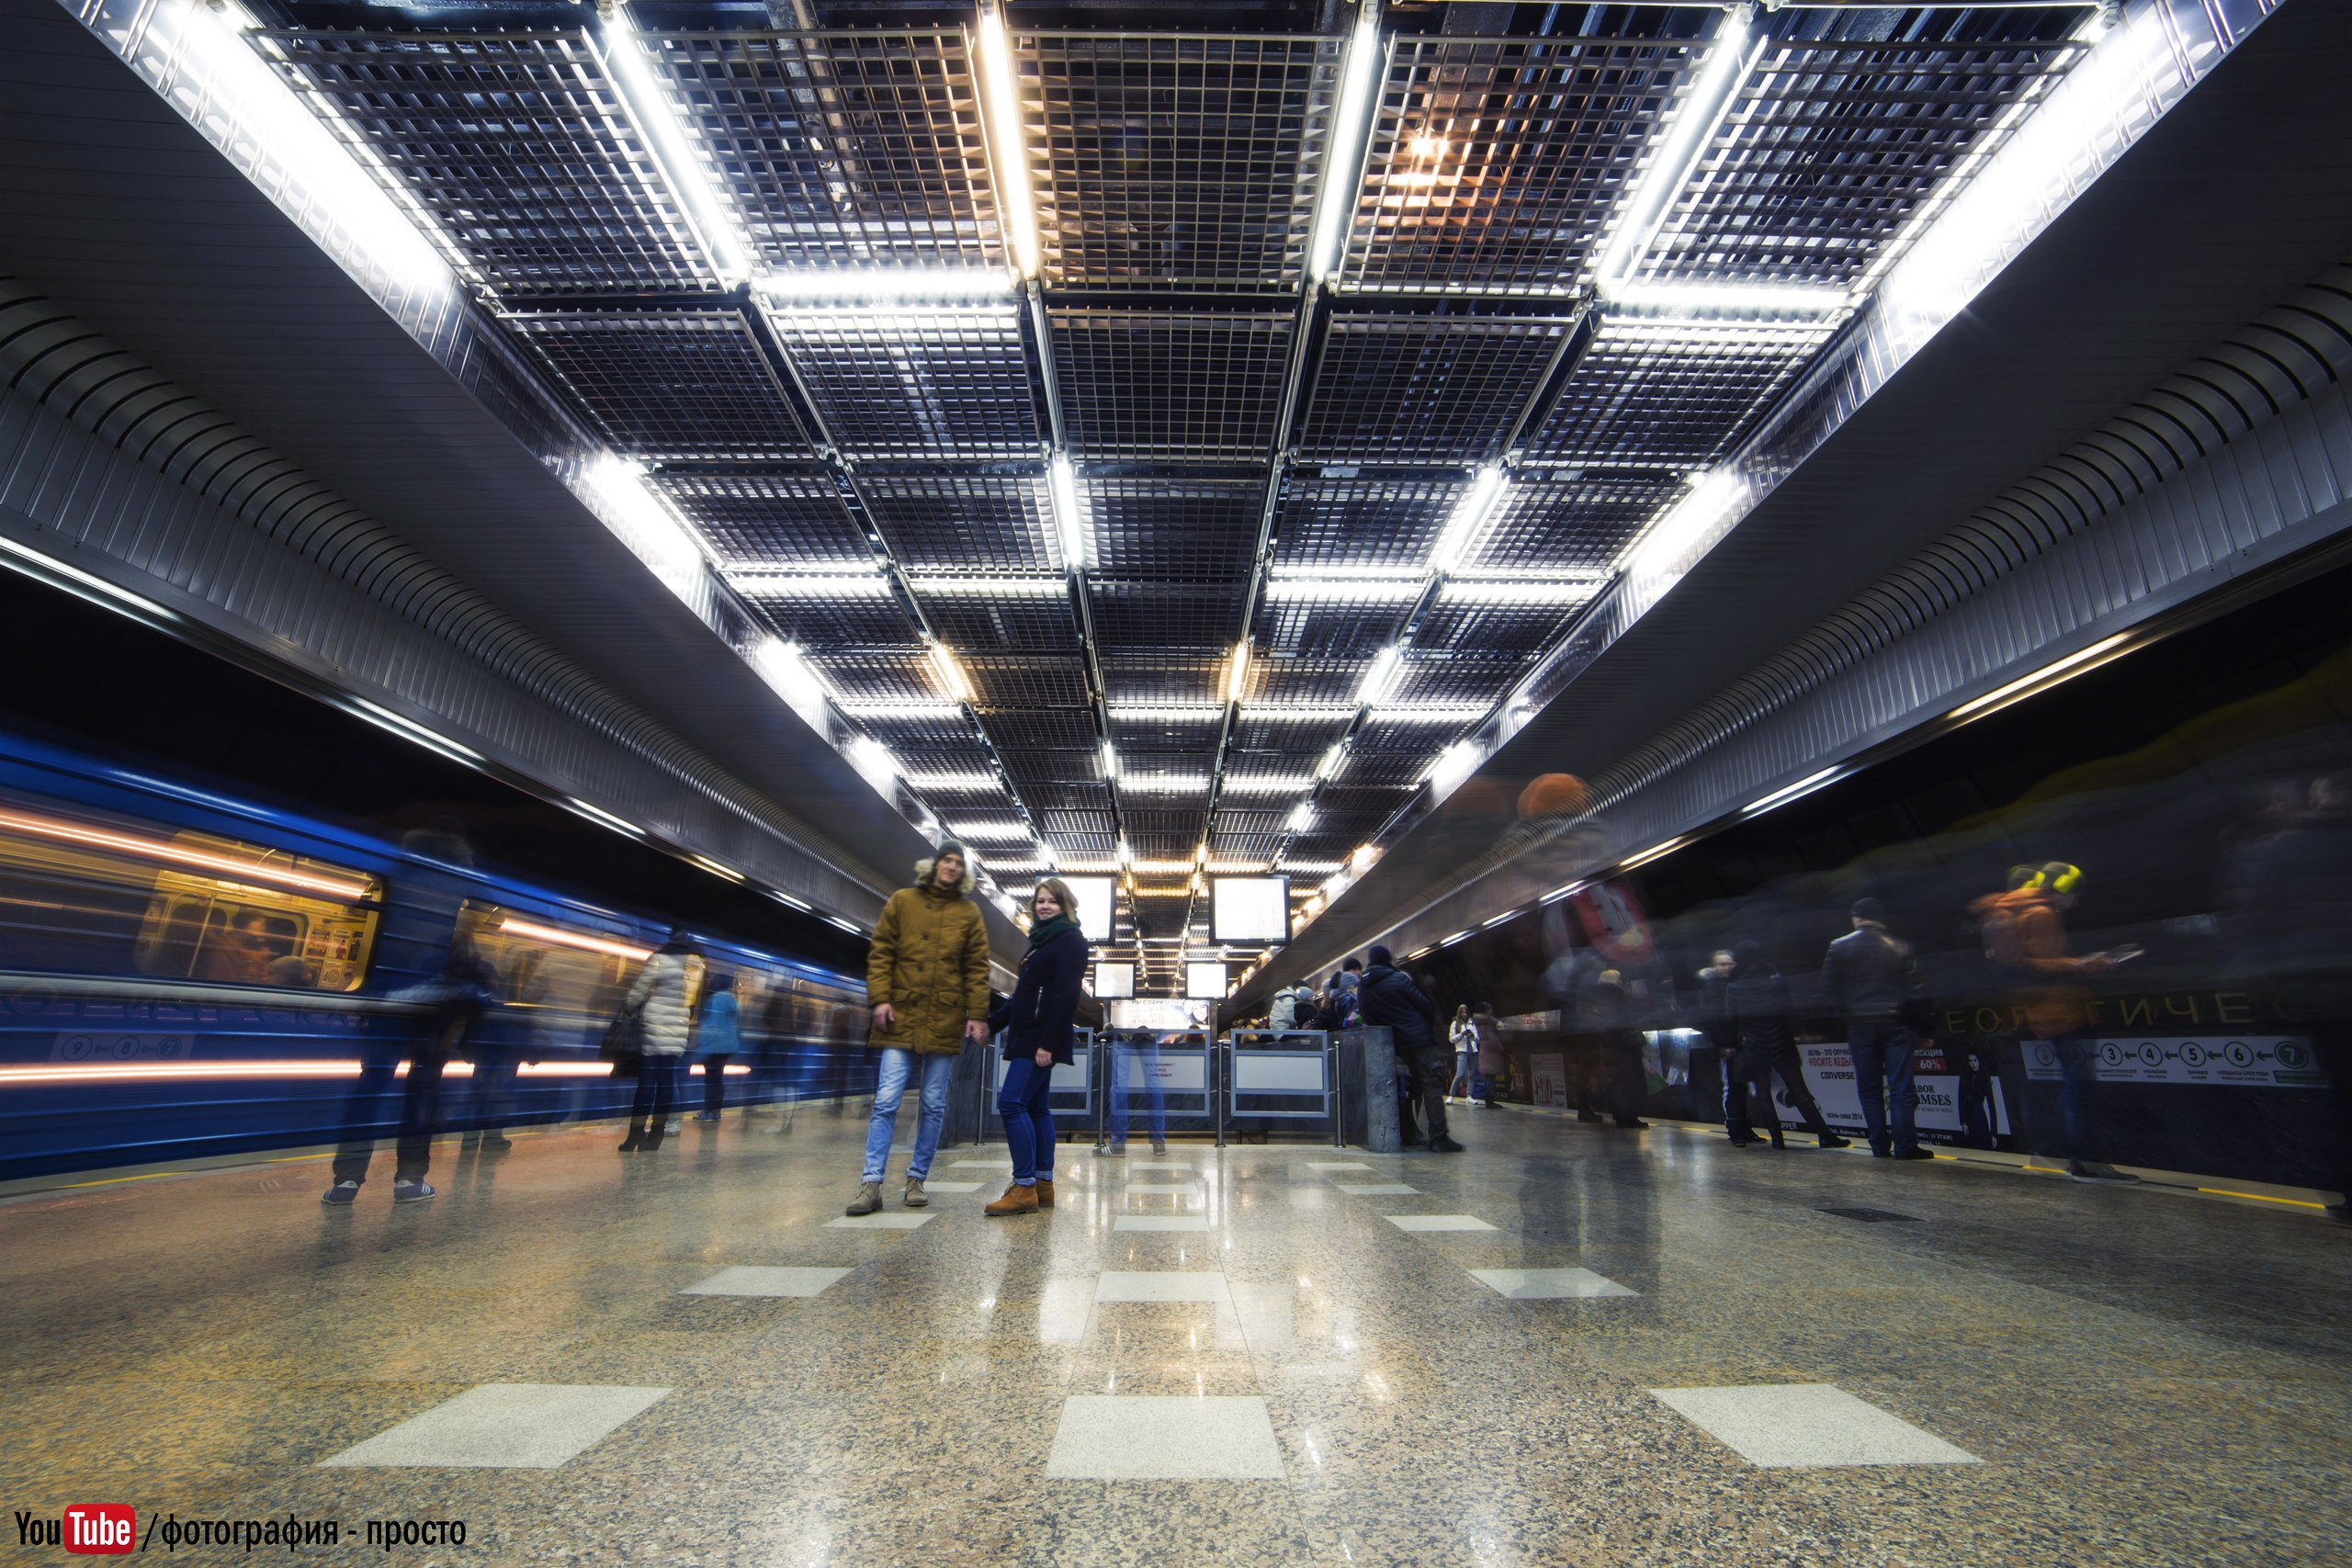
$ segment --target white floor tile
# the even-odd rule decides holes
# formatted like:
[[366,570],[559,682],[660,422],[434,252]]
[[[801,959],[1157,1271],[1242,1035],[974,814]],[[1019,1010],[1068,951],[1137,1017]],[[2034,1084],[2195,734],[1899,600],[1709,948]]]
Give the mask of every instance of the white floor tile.
[[1385,1196],[1420,1195],[1420,1190],[1406,1183],[1380,1183],[1336,1184],[1340,1191],[1356,1196]]
[[1654,1389],[1652,1394],[1755,1465],[1769,1467],[1977,1463],[1976,1457],[1829,1383]]
[[925,1182],[926,1191],[932,1193],[966,1194],[982,1190],[986,1184],[976,1181],[954,1180],[933,1180]]
[[1098,1303],[1220,1303],[1230,1300],[1230,1292],[1224,1272],[1210,1270],[1146,1271],[1106,1270],[1097,1278],[1094,1300]]
[[483,1467],[553,1469],[569,1461],[665,1396],[671,1391],[659,1387],[491,1383],[475,1388],[322,1461],[322,1467]]
[[1008,1159],[990,1159],[960,1160],[953,1162],[948,1168],[963,1169],[1010,1170]]
[[1196,1168],[1189,1164],[1169,1161],[1145,1161],[1130,1160],[1125,1168],[1132,1171],[1174,1172],[1193,1172]]
[[1419,1233],[1432,1232],[1491,1232],[1497,1229],[1494,1225],[1467,1214],[1394,1214],[1383,1216],[1401,1230]]
[[1285,1472],[1264,1400],[1256,1396],[1087,1395],[1067,1397],[1046,1471],[1048,1479],[1159,1480],[1172,1479],[1282,1479]]
[[701,1295],[784,1298],[815,1297],[834,1282],[851,1272],[849,1269],[797,1267],[738,1266],[729,1268],[679,1292]]
[[884,1211],[863,1216],[843,1216],[828,1221],[828,1228],[847,1228],[878,1230],[910,1230],[918,1228],[934,1217],[932,1213]]
[[1474,1278],[1503,1296],[1514,1300],[1552,1300],[1635,1296],[1639,1293],[1584,1268],[1526,1269],[1469,1269]]
[[1163,1183],[1130,1182],[1123,1190],[1130,1195],[1201,1195],[1200,1183]]
[[1205,1232],[1211,1228],[1209,1219],[1200,1215],[1122,1215],[1115,1219],[1112,1227],[1114,1232]]
[[1363,1162],[1343,1161],[1339,1162],[1326,1161],[1310,1161],[1306,1163],[1308,1169],[1326,1171],[1340,1170],[1372,1170],[1374,1167]]

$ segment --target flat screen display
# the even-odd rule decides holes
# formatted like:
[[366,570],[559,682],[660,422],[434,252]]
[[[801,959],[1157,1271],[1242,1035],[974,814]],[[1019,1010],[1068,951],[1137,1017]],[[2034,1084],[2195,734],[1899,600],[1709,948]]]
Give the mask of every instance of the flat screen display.
[[1262,876],[1218,876],[1211,878],[1211,940],[1216,943],[1259,944],[1286,942],[1289,938],[1289,878],[1285,875]]
[[1102,963],[1095,965],[1093,995],[1099,999],[1131,998],[1135,996],[1136,977],[1136,964],[1122,963]]
[[1222,1000],[1229,989],[1228,972],[1224,962],[1187,962],[1185,996],[1190,998]]
[[1110,940],[1114,933],[1115,879],[1109,876],[1066,875],[1062,877],[1079,904],[1079,919],[1083,933],[1091,942],[1100,943]]

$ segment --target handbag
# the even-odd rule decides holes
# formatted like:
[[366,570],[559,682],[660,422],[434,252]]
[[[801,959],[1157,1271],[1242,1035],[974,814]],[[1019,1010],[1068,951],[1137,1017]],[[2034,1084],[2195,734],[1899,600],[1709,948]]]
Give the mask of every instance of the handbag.
[[600,1057],[613,1064],[611,1077],[616,1078],[637,1077],[641,1072],[642,1055],[639,1043],[640,1023],[637,1012],[626,1010],[615,1015],[604,1032],[599,1046]]

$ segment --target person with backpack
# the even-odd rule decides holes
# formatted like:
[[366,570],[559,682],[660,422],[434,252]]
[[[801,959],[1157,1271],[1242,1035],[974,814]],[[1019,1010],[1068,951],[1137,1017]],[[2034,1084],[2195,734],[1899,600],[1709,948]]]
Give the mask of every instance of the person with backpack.
[[709,978],[695,1032],[695,1041],[691,1059],[700,1064],[704,1071],[703,1107],[696,1119],[707,1123],[719,1121],[724,1103],[726,1067],[741,1050],[739,1001],[734,990],[735,976],[722,972]]
[[1012,998],[990,1016],[989,1026],[1004,1034],[1006,1071],[997,1097],[1012,1165],[1012,1183],[1001,1198],[984,1207],[989,1217],[1003,1217],[1053,1209],[1056,1131],[1049,1098],[1053,1067],[1074,1062],[1073,1027],[1091,947],[1078,920],[1078,904],[1066,881],[1049,875],[1039,882],[1033,897],[1029,943]]

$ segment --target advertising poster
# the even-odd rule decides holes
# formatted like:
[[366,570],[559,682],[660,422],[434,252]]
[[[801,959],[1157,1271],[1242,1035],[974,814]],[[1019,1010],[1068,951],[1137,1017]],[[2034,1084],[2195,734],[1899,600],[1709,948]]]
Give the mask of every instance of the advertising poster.
[[1537,1105],[1566,1109],[1569,1104],[1564,1056],[1557,1053],[1531,1054],[1528,1060],[1532,1081],[1532,1102]]
[[[1826,1122],[1837,1131],[1860,1134],[1865,1128],[1860,1094],[1845,1042],[1800,1044],[1805,1079]],[[1929,1045],[1914,1054],[1915,1079],[1918,1099],[1915,1122],[1921,1132],[1960,1134],[1963,1127],[1960,1100],[1961,1074],[1940,1047]],[[2013,1131],[1999,1080],[1986,1079],[1992,1102],[1993,1130],[2006,1135]],[[1775,1103],[1784,1124],[1794,1125],[1796,1115],[1785,1086],[1776,1075],[1772,1080]]]
[[1609,963],[1622,969],[1645,966],[1656,957],[1655,947],[1638,900],[1631,886],[1612,880],[1577,891],[1567,901],[1577,918],[1587,942]]
[[[2324,1088],[2325,1080],[2309,1042],[2300,1037],[2243,1035],[2186,1038],[2094,1039],[2098,1082],[2256,1088]],[[2060,1080],[2064,1076],[2056,1050],[2049,1042],[2028,1040],[2022,1047],[2027,1076],[2034,1080]]]

